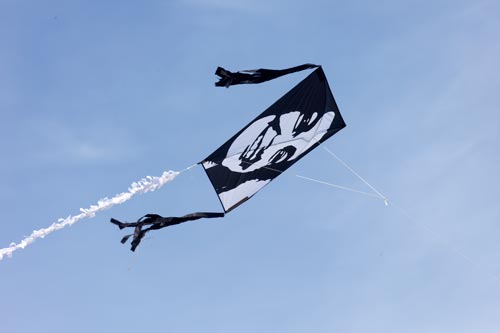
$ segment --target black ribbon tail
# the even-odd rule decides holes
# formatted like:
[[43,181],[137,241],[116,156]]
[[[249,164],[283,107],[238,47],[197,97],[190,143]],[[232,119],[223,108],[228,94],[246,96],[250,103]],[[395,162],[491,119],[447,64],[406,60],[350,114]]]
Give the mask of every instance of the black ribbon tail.
[[143,226],[144,225],[152,224],[157,218],[161,218],[161,216],[156,214],[147,214],[142,217],[136,222],[129,223],[127,222],[122,222],[117,220],[113,218],[111,218],[110,222],[116,225],[121,229],[123,229],[127,227],[135,227],[139,225]]
[[130,234],[125,236],[121,239],[121,243],[124,244],[125,244],[130,237],[134,235],[132,234]]
[[[125,244],[131,236],[132,237],[131,246],[131,251],[134,251],[148,232],[152,230],[156,230],[189,221],[205,218],[217,218],[224,217],[226,213],[201,212],[197,212],[178,217],[165,217],[155,214],[146,214],[135,222],[122,222],[115,219],[111,218],[110,222],[116,225],[121,229],[130,227],[135,229],[133,234],[126,235],[121,239],[121,243]],[[147,228],[142,228],[147,226]]]
[[129,226],[129,223],[124,223],[117,220],[113,218],[111,218],[110,222],[116,225],[120,228],[120,230]]
[[316,68],[320,66],[313,64],[305,64],[281,70],[264,69],[250,70],[246,70],[234,73],[221,67],[217,67],[215,74],[220,77],[219,81],[214,84],[217,86],[226,87],[226,88],[232,85],[243,84],[255,84],[264,82],[289,74],[312,68]]

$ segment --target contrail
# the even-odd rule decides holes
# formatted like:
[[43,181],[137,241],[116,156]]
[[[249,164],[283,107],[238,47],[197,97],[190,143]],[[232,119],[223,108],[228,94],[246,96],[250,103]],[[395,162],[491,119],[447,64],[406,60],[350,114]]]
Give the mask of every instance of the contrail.
[[[118,194],[111,198],[106,197],[98,201],[96,205],[92,205],[88,208],[80,208],[80,214],[73,216],[69,216],[63,219],[62,218],[45,229],[34,230],[31,235],[25,238],[18,243],[11,243],[9,247],[0,249],[0,261],[6,256],[11,257],[13,252],[18,249],[23,249],[39,238],[43,238],[53,232],[75,223],[83,219],[94,217],[97,212],[111,208],[112,206],[121,204],[129,200],[136,194],[141,194],[157,190],[167,183],[171,181],[183,171],[166,171],[159,177],[153,176],[155,177],[148,176],[137,182],[132,183],[128,189],[128,191]],[[194,165],[183,170],[184,171],[193,167]]]

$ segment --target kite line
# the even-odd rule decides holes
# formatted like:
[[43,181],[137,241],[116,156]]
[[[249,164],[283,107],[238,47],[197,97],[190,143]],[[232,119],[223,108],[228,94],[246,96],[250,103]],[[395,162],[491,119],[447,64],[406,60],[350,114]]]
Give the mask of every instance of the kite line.
[[320,180],[300,175],[295,175],[299,178],[300,178],[325,185],[339,189],[340,189],[360,194],[372,197],[379,199],[384,199],[379,196],[379,195],[354,189],[335,184]]
[[347,164],[334,153],[326,147],[323,147],[325,151],[326,151],[345,167],[354,175],[377,194],[380,198],[384,200],[385,205],[388,206],[388,199],[381,193],[376,189],[362,177]]
[[384,205],[389,206],[390,201],[391,206],[395,208],[409,221],[415,225],[424,229],[428,233],[432,235],[445,247],[451,252],[458,256],[470,265],[475,266],[478,270],[492,278],[496,283],[500,283],[500,276],[496,274],[473,258],[468,255],[461,249],[454,245],[453,242],[427,224],[417,220],[411,216],[408,212],[399,205],[395,204],[393,200],[390,200],[379,191],[371,185],[338,156],[326,147],[322,148],[333,157],[348,170],[372,190],[375,193],[369,193],[346,187],[330,183],[320,180],[299,175],[295,175],[298,177],[309,181],[352,192],[384,200]]
[[70,226],[79,221],[88,218],[93,218],[99,212],[121,204],[129,200],[136,195],[158,190],[167,183],[172,181],[180,174],[185,171],[189,170],[195,166],[196,164],[181,171],[164,171],[161,176],[148,176],[130,185],[127,192],[120,193],[110,198],[106,197],[97,201],[97,204],[92,205],[88,208],[80,208],[80,214],[59,219],[58,221],[46,228],[35,230],[30,235],[26,237],[18,243],[11,243],[8,247],[0,249],[0,261],[6,256],[10,258],[14,251],[25,248],[39,238],[43,238],[48,235],[67,226]]

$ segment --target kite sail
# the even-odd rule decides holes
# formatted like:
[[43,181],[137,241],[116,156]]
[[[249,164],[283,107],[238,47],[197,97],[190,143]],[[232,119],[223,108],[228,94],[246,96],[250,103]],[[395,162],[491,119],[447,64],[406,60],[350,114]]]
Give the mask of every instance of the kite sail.
[[317,69],[277,101],[224,144],[201,162],[226,212],[230,211],[245,201],[310,151],[344,127],[345,125],[321,68]]
[[114,219],[110,221],[121,228],[130,227],[136,228],[134,233],[126,236],[121,240],[123,244],[133,235],[131,250],[134,251],[146,233],[150,231],[201,218],[220,218],[250,198],[261,189],[312,150],[346,126],[335,101],[322,68],[316,65],[305,64],[300,66],[279,70],[261,69],[234,73],[219,67],[215,73],[221,78],[215,85],[228,87],[232,85],[265,82],[284,75],[312,68],[317,68],[298,84],[211,154],[200,162],[212,184],[221,202],[224,213],[195,213],[180,217],[164,217],[154,214],[147,214],[136,222],[128,223]]

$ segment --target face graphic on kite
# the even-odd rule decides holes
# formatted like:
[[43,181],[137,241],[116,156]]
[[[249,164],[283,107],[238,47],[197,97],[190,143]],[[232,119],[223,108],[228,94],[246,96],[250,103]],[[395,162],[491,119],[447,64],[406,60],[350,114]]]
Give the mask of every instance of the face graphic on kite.
[[321,69],[317,69],[286,94],[270,106],[260,115],[205,159],[202,164],[226,212],[230,211],[248,199],[313,149],[345,126]]
[[321,139],[330,127],[336,114],[332,111],[326,112],[321,115],[316,112],[308,115],[298,111],[291,111],[280,115],[268,115],[253,122],[233,141],[227,153],[227,157],[222,164],[233,172],[244,173],[252,172],[260,168],[272,169],[274,165],[293,161],[300,156]]

